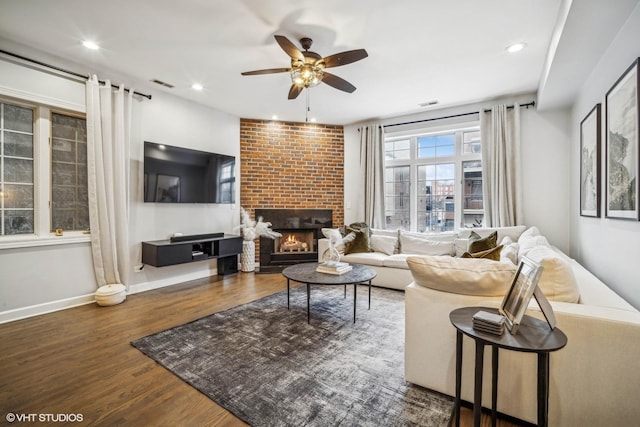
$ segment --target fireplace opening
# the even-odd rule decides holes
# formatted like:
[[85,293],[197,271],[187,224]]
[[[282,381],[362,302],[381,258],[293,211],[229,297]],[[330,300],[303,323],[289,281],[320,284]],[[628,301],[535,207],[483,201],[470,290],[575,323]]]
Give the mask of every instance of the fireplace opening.
[[312,262],[318,260],[317,247],[317,240],[322,237],[322,228],[332,228],[332,210],[324,209],[255,209],[256,216],[261,216],[266,221],[272,223],[272,230],[279,232],[283,236],[272,239],[261,237],[259,250],[260,272],[279,272],[287,266],[303,262]]
[[314,235],[313,231],[298,231],[284,230],[280,232],[283,236],[275,239],[274,244],[274,253],[311,252],[315,252]]

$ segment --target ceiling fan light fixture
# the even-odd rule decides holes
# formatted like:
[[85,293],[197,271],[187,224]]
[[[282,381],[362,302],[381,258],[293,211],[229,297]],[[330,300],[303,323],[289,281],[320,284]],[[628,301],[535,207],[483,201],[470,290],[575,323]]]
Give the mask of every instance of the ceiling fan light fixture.
[[311,65],[307,64],[303,66],[292,70],[291,73],[292,82],[296,85],[307,88],[312,87],[317,85],[321,82],[323,75],[321,68]]

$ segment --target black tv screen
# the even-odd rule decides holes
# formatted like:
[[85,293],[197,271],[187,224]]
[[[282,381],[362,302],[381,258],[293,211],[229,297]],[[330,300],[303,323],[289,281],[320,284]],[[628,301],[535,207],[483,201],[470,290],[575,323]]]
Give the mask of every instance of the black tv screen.
[[173,203],[235,203],[235,157],[233,156],[201,151],[144,141],[144,202]]

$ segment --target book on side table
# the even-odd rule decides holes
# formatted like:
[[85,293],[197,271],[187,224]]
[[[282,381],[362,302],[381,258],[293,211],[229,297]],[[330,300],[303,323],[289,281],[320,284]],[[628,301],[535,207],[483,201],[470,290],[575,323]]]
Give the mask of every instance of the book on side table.
[[331,261],[320,263],[316,269],[317,272],[338,275],[345,273],[352,270],[352,266],[345,262]]

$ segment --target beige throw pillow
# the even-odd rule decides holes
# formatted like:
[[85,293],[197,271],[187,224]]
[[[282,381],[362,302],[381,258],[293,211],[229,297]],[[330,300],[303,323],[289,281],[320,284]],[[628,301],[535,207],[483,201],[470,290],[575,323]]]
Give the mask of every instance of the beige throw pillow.
[[457,294],[499,297],[504,296],[509,288],[517,267],[513,264],[504,262],[496,262],[491,260],[479,258],[455,258],[447,256],[441,256],[423,257],[411,256],[406,259],[416,284],[433,289]]

